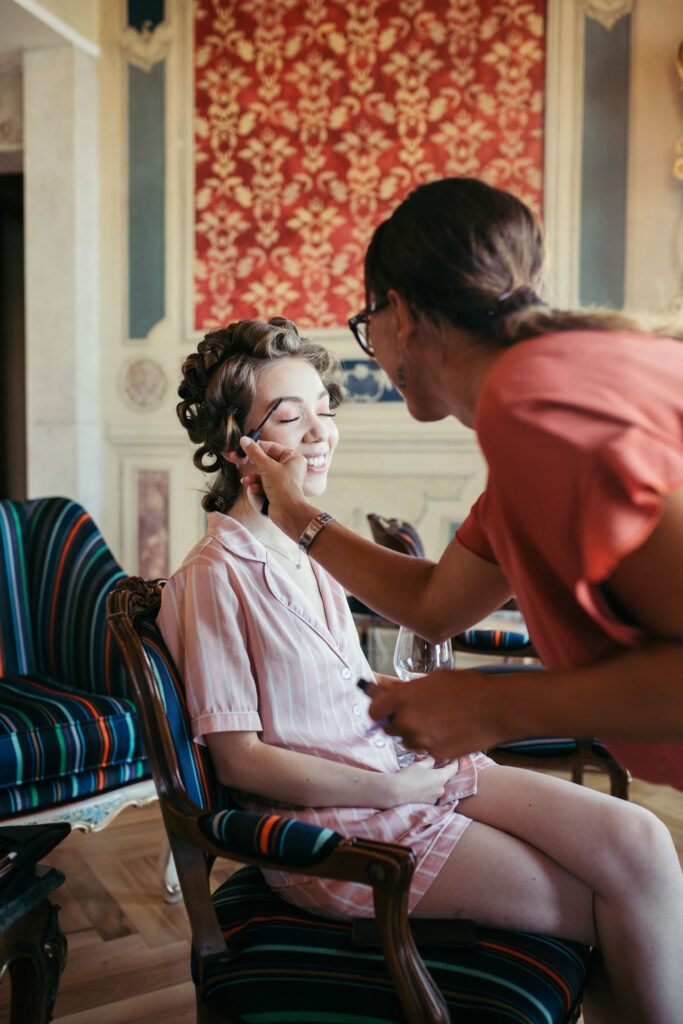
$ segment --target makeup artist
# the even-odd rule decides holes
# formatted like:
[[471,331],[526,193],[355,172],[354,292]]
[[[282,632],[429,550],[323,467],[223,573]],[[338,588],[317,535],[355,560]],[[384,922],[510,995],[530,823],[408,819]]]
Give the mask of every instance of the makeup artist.
[[[327,523],[315,538],[315,558],[347,589],[379,613],[435,641],[462,632],[515,595],[533,641],[548,671],[486,676],[470,671],[441,670],[410,683],[385,687],[370,707],[373,718],[391,717],[386,731],[442,759],[528,735],[594,735],[603,739],[632,773],[683,787],[683,489],[683,344],[675,337],[648,332],[626,316],[608,311],[563,311],[547,307],[539,295],[544,258],[542,227],[527,207],[511,195],[471,178],[451,178],[418,187],[375,232],[365,259],[366,308],[348,322],[361,347],[383,367],[418,422],[453,417],[475,430],[488,467],[487,487],[437,563],[401,555],[359,537],[336,522]],[[321,510],[302,494],[306,461],[281,445],[245,446],[255,471],[242,482],[269,497],[271,519],[294,541]]]

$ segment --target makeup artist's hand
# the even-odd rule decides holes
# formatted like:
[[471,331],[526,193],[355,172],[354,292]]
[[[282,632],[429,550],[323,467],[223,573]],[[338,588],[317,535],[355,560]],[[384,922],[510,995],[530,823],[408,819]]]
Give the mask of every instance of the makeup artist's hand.
[[513,677],[490,675],[471,670],[437,669],[427,675],[391,688],[382,687],[369,706],[370,716],[376,720],[388,719],[383,730],[390,735],[400,737],[407,748],[426,751],[438,759],[456,758],[478,750],[483,750],[511,737],[506,735],[501,714]]
[[250,501],[255,508],[261,509],[264,497],[270,502],[269,515],[277,525],[282,526],[282,517],[286,509],[306,500],[304,491],[307,469],[307,462],[305,457],[276,442],[262,441],[254,442],[249,438],[243,437],[240,442],[247,458],[255,468],[255,472],[244,474],[241,482],[247,488]]

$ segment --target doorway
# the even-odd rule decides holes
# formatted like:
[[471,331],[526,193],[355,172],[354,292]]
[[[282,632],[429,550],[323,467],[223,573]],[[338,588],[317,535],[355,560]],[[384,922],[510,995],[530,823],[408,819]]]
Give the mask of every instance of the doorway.
[[25,347],[24,253],[23,173],[6,173],[0,175],[0,499],[25,500],[27,496],[26,447]]

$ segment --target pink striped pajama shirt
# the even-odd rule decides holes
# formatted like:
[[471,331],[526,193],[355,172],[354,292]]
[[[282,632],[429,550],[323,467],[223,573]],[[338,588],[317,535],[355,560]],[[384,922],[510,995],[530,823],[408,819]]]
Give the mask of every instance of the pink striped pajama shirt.
[[[227,731],[256,731],[265,743],[374,771],[397,772],[397,749],[392,739],[381,732],[365,735],[372,722],[367,712],[368,700],[356,686],[358,678],[374,678],[362,651],[343,589],[312,560],[328,622],[321,622],[300,590],[260,541],[238,522],[219,513],[209,513],[207,534],[192,550],[164,589],[159,622],[165,641],[183,677],[195,742],[204,743],[206,734]],[[478,771],[492,763],[483,753],[464,756],[438,804],[409,804],[382,810],[370,807],[300,808],[236,792],[236,801],[247,810],[279,812],[348,835],[400,843],[411,846],[418,858],[408,908],[413,909],[438,873],[470,821],[455,810],[459,800],[476,792]],[[373,916],[372,891],[366,885],[267,871],[267,882],[290,902],[331,918]]]

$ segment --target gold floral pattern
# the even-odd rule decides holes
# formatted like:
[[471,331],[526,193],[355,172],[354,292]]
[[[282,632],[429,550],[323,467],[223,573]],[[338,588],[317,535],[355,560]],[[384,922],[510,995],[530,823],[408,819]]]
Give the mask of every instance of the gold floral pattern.
[[195,176],[194,303],[196,329],[206,329],[235,319],[284,313],[305,327],[335,327],[363,305],[363,255],[374,228],[416,185],[448,175],[473,175],[512,191],[540,212],[542,193],[545,4],[539,0],[229,0],[194,0]]

